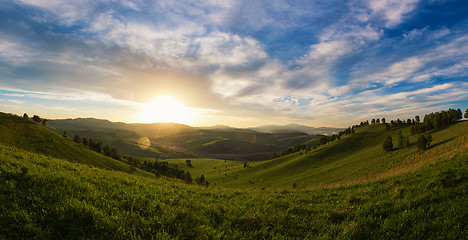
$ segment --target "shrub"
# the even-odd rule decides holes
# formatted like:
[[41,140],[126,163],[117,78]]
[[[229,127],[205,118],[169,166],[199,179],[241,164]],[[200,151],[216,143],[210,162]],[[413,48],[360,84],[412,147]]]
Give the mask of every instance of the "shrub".
[[387,152],[391,151],[393,148],[393,141],[391,136],[387,136],[384,142],[383,143],[383,149]]

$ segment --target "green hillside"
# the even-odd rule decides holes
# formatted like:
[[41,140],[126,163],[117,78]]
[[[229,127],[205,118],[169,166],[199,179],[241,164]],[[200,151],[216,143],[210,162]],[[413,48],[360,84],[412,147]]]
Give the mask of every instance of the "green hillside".
[[133,169],[127,165],[93,152],[37,124],[10,114],[0,114],[0,239],[260,239],[464,239],[468,234],[468,210],[465,205],[468,200],[468,120],[432,132],[433,140],[428,150],[418,150],[414,143],[417,136],[410,136],[411,146],[385,153],[382,148],[383,139],[389,135],[395,138],[399,131],[409,136],[409,127],[387,129],[382,125],[371,125],[358,128],[355,134],[344,136],[340,140],[323,145],[309,153],[302,152],[267,161],[248,163],[210,159],[191,159],[192,167],[188,167],[185,159],[169,160],[180,168],[187,168],[197,176],[203,173],[210,183],[209,187],[185,183],[179,180],[162,177],[145,177],[147,173]]
[[[214,161],[212,165],[213,169],[206,172],[208,180],[224,186],[237,187],[253,186],[257,188],[272,187],[290,187],[295,183],[297,187],[312,187],[328,185],[337,185],[355,183],[390,176],[412,170],[432,160],[445,155],[454,153],[466,147],[466,136],[468,136],[468,121],[464,121],[432,133],[433,139],[431,147],[425,151],[418,150],[416,146],[417,135],[410,136],[410,126],[387,130],[383,124],[365,126],[357,129],[355,134],[343,137],[339,140],[323,145],[307,154],[303,151],[275,159],[258,163],[251,163],[249,168],[239,168],[229,173],[218,170],[224,166],[222,161]],[[396,148],[388,153],[382,150],[382,144],[386,136],[392,136],[394,140],[394,146],[397,146],[397,136],[400,129],[404,136],[409,136],[410,146],[401,150]],[[191,172],[200,172],[194,168],[188,168],[181,163],[181,167]]]
[[33,122],[11,114],[0,113],[0,144],[7,146],[15,147],[30,152],[39,153],[48,156],[67,160],[67,161],[86,164],[100,168],[127,172],[145,176],[152,176],[152,174],[132,168],[131,166],[90,150],[81,144],[78,144],[69,139],[59,135],[51,131],[44,127]]
[[402,174],[340,187],[308,189],[259,190],[247,188],[235,189],[212,187],[202,187],[162,178],[146,178],[116,171],[110,171],[30,152],[0,144],[0,239],[221,239],[462,239],[467,236],[468,168],[465,135],[463,148],[435,156],[439,147],[451,149],[449,141],[432,148],[427,162],[414,170]]
[[[209,129],[195,128],[180,124],[165,123],[143,124],[128,124],[89,118],[50,120],[48,127],[60,135],[66,130],[71,137],[76,134],[81,137],[86,137],[101,141],[105,144],[118,148],[122,154],[145,158],[159,158],[194,157],[199,156],[251,161],[268,159],[272,153],[279,152],[283,149],[298,144],[312,144],[321,137],[317,135],[310,135],[299,132],[275,133],[264,133],[243,129],[225,128],[221,129],[217,128]],[[141,149],[137,143],[140,137],[150,138],[151,144],[149,148]]]
[[297,144],[312,144],[321,137],[317,135],[310,135],[298,132],[294,133],[270,133],[250,132],[228,131],[194,129],[183,131],[178,134],[161,137],[152,140],[158,144],[172,146],[176,148],[196,153],[202,156],[226,159],[243,160],[253,161],[258,160],[266,160],[272,153],[281,151],[285,148],[293,146]]
[[65,130],[72,138],[75,134],[81,137],[85,137],[99,141],[102,141],[104,145],[108,144],[119,149],[120,153],[137,157],[148,158],[188,157],[194,157],[194,154],[179,151],[153,143],[147,148],[143,149],[138,146],[137,141],[142,137],[152,136],[157,133],[162,134],[174,134],[178,132],[182,129],[189,128],[188,126],[175,124],[128,124],[90,118],[81,118],[77,119],[49,120],[48,128],[61,135]]

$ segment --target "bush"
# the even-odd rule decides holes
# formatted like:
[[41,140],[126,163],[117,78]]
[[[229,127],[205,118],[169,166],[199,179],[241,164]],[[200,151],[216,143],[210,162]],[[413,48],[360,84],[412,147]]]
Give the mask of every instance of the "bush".
[[426,148],[427,142],[427,141],[424,135],[421,135],[418,137],[417,144],[418,149],[423,150]]
[[393,141],[391,136],[387,136],[384,142],[383,143],[383,149],[387,152],[391,151],[393,148]]

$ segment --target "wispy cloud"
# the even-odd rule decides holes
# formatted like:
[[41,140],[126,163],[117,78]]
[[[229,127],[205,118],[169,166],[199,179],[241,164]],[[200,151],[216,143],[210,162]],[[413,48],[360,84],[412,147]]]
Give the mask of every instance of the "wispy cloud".
[[[33,98],[74,105],[66,109],[77,109],[80,101],[100,102],[117,110],[119,103],[132,108],[161,94],[170,93],[192,108],[211,109],[210,116],[224,121],[230,117],[242,115],[251,122],[255,119],[276,121],[342,125],[343,119],[354,121],[373,112],[402,114],[406,111],[466,104],[466,78],[468,74],[468,35],[466,17],[454,8],[451,19],[432,20],[433,4],[450,9],[451,2],[421,2],[414,0],[395,1],[385,0],[360,0],[347,3],[340,1],[314,1],[300,2],[279,0],[269,1],[142,1],[138,0],[92,1],[21,0],[12,2],[0,10],[0,89],[17,91],[3,92],[3,97],[13,101],[23,101],[26,106]],[[332,120],[319,122],[324,117]]]

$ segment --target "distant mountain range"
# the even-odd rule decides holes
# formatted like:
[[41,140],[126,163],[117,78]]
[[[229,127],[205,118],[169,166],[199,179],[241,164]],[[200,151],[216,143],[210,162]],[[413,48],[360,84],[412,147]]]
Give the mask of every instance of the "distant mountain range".
[[320,127],[318,128],[303,125],[295,124],[289,124],[287,125],[264,125],[256,127],[250,128],[236,128],[224,125],[218,125],[207,127],[202,127],[203,129],[210,130],[224,131],[239,132],[255,132],[276,133],[288,133],[301,132],[306,133],[312,135],[329,135],[337,133],[345,128]]

